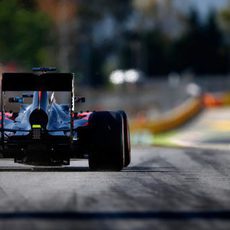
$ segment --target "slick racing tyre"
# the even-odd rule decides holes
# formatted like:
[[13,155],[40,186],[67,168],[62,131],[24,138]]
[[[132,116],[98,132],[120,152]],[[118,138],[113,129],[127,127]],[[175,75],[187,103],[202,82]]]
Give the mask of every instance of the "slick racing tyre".
[[89,166],[91,170],[107,170],[120,171],[124,167],[125,161],[124,128],[124,121],[120,112],[109,112],[105,111],[103,112],[96,112],[92,113],[89,119],[89,126],[91,130],[89,162]]
[[123,111],[119,111],[119,112],[122,116],[123,120],[124,136],[124,145],[125,157],[124,166],[126,167],[130,164],[131,160],[131,150],[130,135],[129,126],[127,116],[125,112]]

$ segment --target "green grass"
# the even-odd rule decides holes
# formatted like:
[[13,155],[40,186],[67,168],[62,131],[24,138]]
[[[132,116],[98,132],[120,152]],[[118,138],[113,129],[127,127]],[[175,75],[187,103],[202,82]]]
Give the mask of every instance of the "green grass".
[[174,142],[173,144],[172,137],[177,133],[174,131],[172,131],[160,134],[154,134],[148,131],[142,131],[144,132],[140,132],[131,134],[131,142],[134,144],[149,145],[153,145],[167,147],[175,147],[177,146]]
[[177,144],[173,143],[172,138],[176,133],[175,131],[170,131],[170,132],[159,134],[153,134],[153,145],[162,146],[173,147],[177,147]]

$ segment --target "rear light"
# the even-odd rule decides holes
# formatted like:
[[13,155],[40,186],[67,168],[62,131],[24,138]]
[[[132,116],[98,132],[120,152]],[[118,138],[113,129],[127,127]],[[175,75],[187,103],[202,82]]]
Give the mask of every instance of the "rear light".
[[40,140],[41,138],[41,125],[37,124],[33,124],[32,127],[32,139],[36,140]]

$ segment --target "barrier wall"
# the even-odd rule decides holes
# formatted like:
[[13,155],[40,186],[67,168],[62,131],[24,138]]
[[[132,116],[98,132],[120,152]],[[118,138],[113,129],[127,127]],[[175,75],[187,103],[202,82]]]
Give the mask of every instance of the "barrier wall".
[[191,98],[184,102],[184,103],[173,110],[163,115],[158,119],[154,120],[144,119],[135,119],[130,122],[130,126],[131,132],[135,132],[143,130],[148,130],[152,132],[153,133],[159,133],[168,131],[177,128],[182,125],[184,124],[195,116],[202,110],[203,106],[203,101],[202,97],[198,97],[194,98]]

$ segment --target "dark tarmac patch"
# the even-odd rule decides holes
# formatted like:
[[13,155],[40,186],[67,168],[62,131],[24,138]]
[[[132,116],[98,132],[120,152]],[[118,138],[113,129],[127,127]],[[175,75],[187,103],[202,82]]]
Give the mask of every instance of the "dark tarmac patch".
[[219,210],[219,211],[168,211],[132,212],[20,212],[4,213],[0,213],[0,219],[4,220],[15,219],[32,219],[67,220],[107,220],[105,219],[114,220],[124,219],[126,220],[130,219],[141,220],[145,219],[174,220],[198,220],[196,219],[203,220],[230,220],[230,210],[223,211]]

